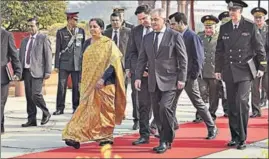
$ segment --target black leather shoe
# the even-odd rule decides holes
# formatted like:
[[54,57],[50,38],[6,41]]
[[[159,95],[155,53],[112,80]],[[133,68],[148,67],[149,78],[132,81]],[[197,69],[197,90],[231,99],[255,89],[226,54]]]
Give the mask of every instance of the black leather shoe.
[[28,121],[27,123],[20,125],[23,127],[37,126],[37,125],[36,121]]
[[156,138],[160,138],[160,136],[161,135],[157,134],[153,136]]
[[224,113],[224,117],[228,117],[228,114],[226,113]]
[[200,118],[196,118],[196,119],[191,122],[197,123],[200,123],[204,121]]
[[142,137],[132,143],[132,145],[137,145],[144,144],[148,144],[149,143],[149,139],[147,138]]
[[233,141],[231,141],[226,145],[229,147],[236,146],[238,143],[237,142],[232,140]]
[[135,121],[133,126],[132,129],[134,130],[138,130],[139,128],[139,122],[137,121]]
[[74,147],[75,149],[79,149],[80,147],[80,143],[73,140],[65,140],[66,145]]
[[41,121],[41,125],[46,125],[44,124],[48,123],[49,120],[51,116],[50,114],[49,114],[45,116],[44,114]]
[[[172,147],[171,143],[166,142],[166,144],[168,148],[169,149],[173,148]],[[156,147],[155,148],[154,146],[153,151],[155,151],[160,147],[158,146]]]
[[1,134],[4,134],[5,130],[3,125],[1,125]]
[[62,110],[58,110],[54,112],[53,115],[59,115],[64,114],[64,111]]
[[101,141],[99,144],[99,146],[103,146],[108,144],[113,145],[113,141]]
[[251,118],[261,117],[261,114],[257,113],[253,113],[250,117]]
[[161,142],[159,146],[158,147],[154,147],[153,150],[157,153],[162,153],[166,152],[169,148],[169,147],[166,142]]
[[241,142],[237,145],[237,149],[242,150],[246,149],[246,143],[245,142]]
[[214,129],[209,131],[208,134],[209,135],[205,138],[209,140],[216,138],[216,137],[218,133],[218,129],[215,127]]

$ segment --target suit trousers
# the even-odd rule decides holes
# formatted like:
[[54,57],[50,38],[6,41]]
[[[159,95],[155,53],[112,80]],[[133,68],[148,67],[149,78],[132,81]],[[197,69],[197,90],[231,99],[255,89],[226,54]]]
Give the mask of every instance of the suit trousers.
[[150,95],[153,109],[154,119],[156,123],[160,137],[160,142],[167,142],[172,143],[175,135],[174,128],[174,113],[172,109],[174,102],[175,99],[176,101],[176,90],[166,91],[162,91],[156,86],[155,92],[151,92]]
[[[201,117],[205,123],[209,131],[215,128],[215,124],[213,120],[207,107],[202,99],[201,95],[200,94],[199,86],[198,81],[197,79],[193,80],[195,79],[188,78],[187,82],[186,83],[185,88],[184,88],[186,92],[192,103],[197,110],[198,113]],[[184,90],[180,90],[178,91],[179,97],[182,92]]]
[[68,76],[71,74],[72,84],[72,107],[75,111],[79,104],[80,93],[79,92],[80,71],[69,71],[61,69],[59,70],[58,79],[58,87],[57,92],[56,109],[59,110],[63,110],[65,109],[65,105],[66,93]]
[[244,81],[236,83],[232,82],[234,81],[228,81],[230,82],[226,82],[227,90],[228,106],[229,106],[228,110],[229,114],[228,115],[229,119],[229,123],[232,140],[242,142],[246,140],[247,136],[247,128],[249,116],[249,103],[248,105],[249,100],[249,96],[251,89],[251,81]]
[[202,78],[204,79],[199,79],[199,89],[201,94],[206,94],[204,93],[209,92],[209,111],[212,117],[215,118],[216,118],[216,112],[218,108],[219,99],[218,92],[218,83],[219,83],[216,79],[212,78]]
[[5,106],[8,96],[9,84],[1,84],[1,124],[3,127],[4,123],[4,110]]
[[33,78],[29,70],[30,69],[24,69],[23,74],[25,89],[26,98],[27,102],[27,107],[28,121],[35,121],[37,112],[36,106],[40,108],[42,110],[43,114],[43,116],[46,115],[46,117],[49,113],[49,110],[47,109],[46,104],[43,97],[42,93],[43,79],[41,78]]
[[135,80],[135,75],[133,74],[131,74],[131,88],[132,90],[131,95],[133,108],[133,112],[132,114],[134,122],[138,122],[139,120],[139,111],[138,96],[138,92],[135,88],[134,84],[136,79]]
[[262,87],[262,91],[263,89],[266,93],[268,89],[268,78],[266,74],[265,73],[263,77],[255,78],[253,81],[251,91],[251,97],[252,113],[256,113],[261,114],[260,103],[261,105],[260,84]]

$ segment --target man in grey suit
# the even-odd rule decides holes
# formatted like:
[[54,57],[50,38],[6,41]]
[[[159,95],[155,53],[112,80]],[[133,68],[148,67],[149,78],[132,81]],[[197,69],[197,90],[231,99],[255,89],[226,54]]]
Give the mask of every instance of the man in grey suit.
[[150,116],[149,116],[151,109],[151,105],[149,97],[150,96],[147,87],[148,87],[147,80],[148,82],[148,77],[147,69],[144,70],[144,74],[142,80],[142,88],[140,92],[137,92],[134,86],[135,78],[135,71],[137,64],[137,58],[138,60],[140,46],[144,36],[150,32],[152,31],[149,14],[150,12],[150,8],[146,5],[142,5],[137,7],[135,14],[137,17],[140,24],[131,30],[131,34],[128,43],[125,59],[125,65],[126,73],[131,79],[132,94],[133,110],[133,114],[134,122],[133,129],[135,130],[140,128],[140,136],[144,138],[136,143],[132,143],[136,145],[147,142],[150,134],[149,129],[149,124]]
[[28,119],[27,123],[23,124],[22,123],[22,127],[37,126],[36,117],[37,110],[36,106],[40,108],[43,112],[43,116],[41,121],[41,125],[46,124],[49,120],[51,116],[44,100],[42,93],[42,89],[43,81],[49,78],[52,70],[52,58],[51,45],[49,40],[47,36],[38,32],[38,22],[36,18],[32,18],[28,20],[27,26],[29,27],[30,36],[23,39],[21,43],[20,53],[19,53],[23,71],[22,77],[24,81],[27,104],[27,109]]
[[11,61],[12,66],[14,74],[13,77],[14,80],[19,80],[21,76],[22,71],[21,66],[21,62],[20,64],[18,52],[15,46],[14,41],[13,35],[7,31],[1,28],[1,134],[4,133],[4,108],[8,97],[9,83],[11,79],[9,78],[8,74],[7,69],[6,69],[9,62]]
[[[110,19],[112,26],[111,28],[107,29],[104,31],[104,35],[112,39],[118,47],[123,55],[122,60],[122,64],[125,69],[125,56],[127,45],[128,40],[130,35],[131,29],[129,28],[127,28],[121,25],[123,20],[120,13],[119,13],[116,12],[111,14]],[[128,78],[126,75],[125,82],[125,88],[127,88],[128,82]]]
[[[187,81],[186,85],[185,90],[192,103],[197,110],[199,114],[204,121],[206,125],[208,130],[208,134],[206,138],[207,139],[213,139],[216,137],[218,130],[210,114],[210,113],[202,99],[200,94],[198,81],[197,79],[199,75],[201,72],[202,66],[204,62],[204,49],[202,45],[201,39],[199,38],[197,34],[188,28],[187,18],[185,14],[183,13],[177,12],[173,14],[169,16],[169,17],[171,24],[170,24],[173,29],[179,32],[183,37],[187,52],[188,56],[188,66]],[[172,109],[175,115],[176,109],[176,105],[179,97],[182,92],[182,90],[178,90],[176,95],[176,99],[173,105]]]
[[172,108],[173,104],[176,94],[177,89],[182,89],[184,88],[187,76],[187,55],[186,50],[183,39],[178,32],[176,32],[171,29],[166,27],[165,23],[165,19],[166,15],[164,9],[156,9],[151,12],[151,19],[152,27],[154,31],[145,36],[141,45],[141,47],[136,70],[136,76],[135,87],[139,92],[141,89],[142,77],[145,69],[148,63],[148,91],[149,89],[153,110],[154,118],[156,122],[160,136],[160,141],[159,146],[152,148],[157,153],[164,153],[167,149],[171,148],[171,144],[173,141],[175,135],[174,132],[174,116]]

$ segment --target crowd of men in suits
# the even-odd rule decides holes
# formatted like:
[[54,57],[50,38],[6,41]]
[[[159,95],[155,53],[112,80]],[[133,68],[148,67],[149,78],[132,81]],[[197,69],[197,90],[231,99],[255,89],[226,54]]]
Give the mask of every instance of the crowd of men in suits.
[[[261,117],[260,107],[267,103],[268,81],[266,65],[266,52],[269,46],[268,27],[265,23],[266,9],[259,7],[254,8],[251,12],[254,18],[255,24],[241,15],[243,8],[248,6],[245,2],[238,0],[226,0],[229,10],[220,14],[218,18],[212,15],[205,15],[200,19],[204,26],[204,31],[197,34],[188,26],[188,19],[184,13],[177,12],[171,15],[166,20],[166,12],[162,9],[156,9],[152,10],[146,5],[137,6],[135,13],[139,22],[137,27],[124,20],[124,9],[115,9],[110,16],[110,22],[103,34],[112,39],[124,55],[122,61],[126,76],[126,89],[128,85],[128,78],[131,82],[134,130],[139,129],[140,136],[132,145],[137,145],[149,143],[149,135],[153,134],[160,139],[160,144],[152,149],[158,153],[162,153],[170,149],[178,126],[176,115],[177,104],[184,89],[197,111],[194,122],[204,121],[208,131],[206,139],[214,139],[218,133],[218,129],[215,124],[216,114],[219,104],[219,98],[221,98],[225,117],[228,117],[231,133],[231,140],[227,146],[235,146],[239,149],[246,148],[247,128],[249,113],[248,101],[251,87],[253,117]],[[25,38],[22,42],[19,54],[17,54],[12,35],[1,28],[2,39],[1,52],[1,133],[4,133],[4,108],[8,94],[8,84],[10,80],[24,80],[27,104],[28,121],[21,127],[37,126],[36,117],[36,106],[43,111],[42,125],[46,124],[51,116],[42,95],[42,82],[50,77],[52,66],[51,47],[47,36],[38,32],[38,19],[32,17],[28,22],[30,36]],[[56,40],[55,71],[59,73],[58,80],[58,87],[56,103],[56,110],[52,115],[60,115],[64,113],[67,82],[68,76],[71,75],[72,81],[72,107],[74,112],[79,104],[79,88],[81,67],[83,53],[88,45],[89,41],[85,40],[85,31],[77,26],[78,18],[78,12],[68,12],[67,17],[67,26],[57,31]],[[15,74],[13,79],[9,79],[6,67],[10,60]],[[218,32],[216,25],[221,21],[222,23]],[[260,84],[262,85],[263,94],[260,98]],[[152,113],[154,118],[150,124]],[[208,101],[209,109],[205,106]]]

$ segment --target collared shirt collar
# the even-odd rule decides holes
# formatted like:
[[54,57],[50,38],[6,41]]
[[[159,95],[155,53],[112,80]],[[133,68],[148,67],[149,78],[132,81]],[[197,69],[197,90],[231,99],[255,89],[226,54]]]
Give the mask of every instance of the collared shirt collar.
[[38,33],[37,33],[33,35],[30,34],[30,38],[32,38],[32,36],[35,40]]

